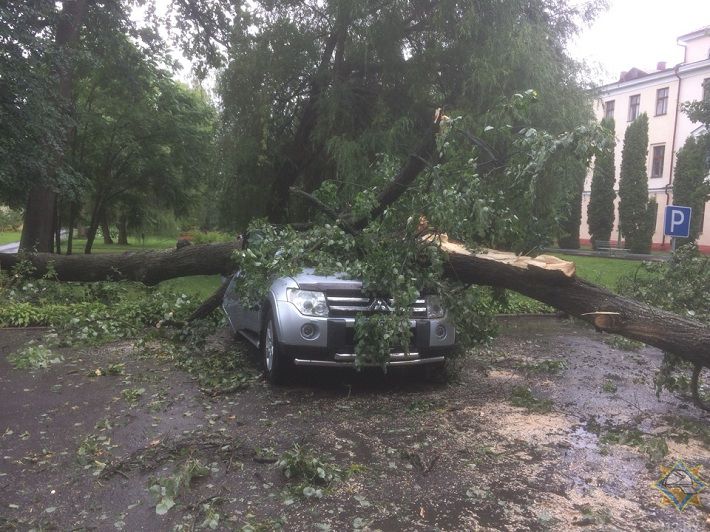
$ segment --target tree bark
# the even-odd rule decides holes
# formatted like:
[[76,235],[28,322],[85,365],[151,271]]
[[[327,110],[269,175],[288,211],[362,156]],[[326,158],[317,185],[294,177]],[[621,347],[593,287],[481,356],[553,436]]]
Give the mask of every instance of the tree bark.
[[104,208],[101,218],[101,227],[103,239],[104,244],[113,246],[114,242],[110,234],[110,225],[108,222],[108,217],[105,209]]
[[90,254],[91,252],[98,228],[100,222],[102,206],[100,200],[96,200],[96,202],[93,207],[89,226],[87,230],[86,239],[87,239],[84,252],[86,254]]
[[66,253],[67,255],[71,255],[73,250],[73,236],[77,214],[79,209],[76,201],[72,201],[70,205],[68,228],[67,246]]
[[34,250],[40,252],[49,252],[52,246],[54,219],[54,202],[56,194],[51,188],[41,185],[35,185],[29,193],[24,215],[22,235],[21,236],[20,249],[26,251]]
[[125,214],[120,214],[117,225],[118,231],[118,242],[117,240],[118,245],[128,245],[127,235],[127,218]]
[[235,264],[231,256],[237,247],[236,243],[223,243],[219,244],[187,246],[178,250],[134,252],[87,255],[56,256],[48,253],[26,254],[0,254],[0,270],[10,269],[23,260],[29,260],[34,268],[33,275],[40,278],[47,273],[50,263],[55,268],[57,281],[88,282],[130,280],[152,285],[172,278],[195,275],[229,274],[235,270]]
[[692,362],[710,367],[710,327],[694,320],[687,319],[616,294],[604,288],[575,277],[567,277],[560,272],[532,268],[522,269],[472,255],[449,253],[445,268],[446,275],[466,283],[500,287],[512,290],[545,303],[592,324],[600,331],[625,336],[676,354]]
[[55,209],[54,232],[54,242],[55,240],[54,249],[55,254],[61,254],[61,218],[60,214],[58,197],[55,197]]

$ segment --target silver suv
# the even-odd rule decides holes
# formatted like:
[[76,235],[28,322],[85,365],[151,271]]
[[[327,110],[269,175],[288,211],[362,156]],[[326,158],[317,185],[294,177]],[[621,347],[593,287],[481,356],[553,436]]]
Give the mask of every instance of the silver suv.
[[[267,379],[275,384],[286,380],[293,366],[345,367],[354,365],[355,357],[354,324],[357,315],[392,311],[392,300],[370,297],[363,292],[361,281],[349,279],[342,275],[323,276],[314,274],[313,269],[305,269],[298,276],[277,278],[271,285],[261,304],[248,308],[237,298],[235,287],[243,274],[240,272],[234,275],[226,292],[222,306],[233,331],[243,336],[257,347],[262,355]],[[410,310],[411,343],[407,349],[399,349],[390,354],[387,366],[413,366],[427,364],[443,364],[446,355],[453,350],[455,342],[455,330],[436,296],[428,296],[417,300]]]

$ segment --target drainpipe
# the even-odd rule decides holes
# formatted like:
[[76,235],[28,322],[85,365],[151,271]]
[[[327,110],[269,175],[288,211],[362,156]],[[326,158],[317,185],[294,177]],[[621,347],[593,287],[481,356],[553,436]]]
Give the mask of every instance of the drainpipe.
[[[669,205],[670,199],[670,191],[672,187],[674,173],[675,153],[675,144],[677,131],[678,119],[680,111],[680,100],[679,102],[681,85],[682,80],[679,74],[679,68],[682,64],[677,64],[674,68],[674,73],[678,81],[676,99],[676,107],[674,119],[674,124],[671,148],[671,158],[669,170],[669,181],[665,188],[666,201],[666,205]],[[662,249],[664,248],[666,239],[665,230],[662,239]],[[687,53],[687,47],[684,47]]]

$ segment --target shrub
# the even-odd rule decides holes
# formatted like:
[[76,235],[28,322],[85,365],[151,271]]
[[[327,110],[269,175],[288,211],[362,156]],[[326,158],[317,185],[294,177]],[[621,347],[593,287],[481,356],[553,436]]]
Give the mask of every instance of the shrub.
[[[663,309],[710,324],[710,257],[701,255],[694,244],[688,244],[675,251],[668,262],[644,262],[638,271],[632,276],[621,277],[617,287],[621,293]],[[686,390],[688,381],[687,374],[690,364],[683,362],[680,358],[669,353],[665,353],[664,360],[655,378],[656,390],[659,394],[664,388],[670,391]]]
[[8,207],[0,205],[0,231],[17,231],[23,222],[23,213],[20,211],[11,209]]

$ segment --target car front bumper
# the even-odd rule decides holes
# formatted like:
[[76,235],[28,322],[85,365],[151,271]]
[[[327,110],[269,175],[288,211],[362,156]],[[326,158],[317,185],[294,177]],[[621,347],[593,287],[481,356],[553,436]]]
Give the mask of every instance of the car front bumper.
[[[292,358],[295,364],[303,366],[346,367],[355,365],[355,342],[354,338],[355,318],[347,317],[333,317],[323,318],[303,316],[293,305],[287,302],[279,302],[276,306],[277,333],[281,353]],[[444,319],[410,319],[411,339],[408,350],[400,349],[390,354],[388,366],[411,366],[442,363],[446,355],[453,350],[455,343],[455,330],[452,324]],[[307,332],[316,331],[310,335],[304,334],[304,326]]]

